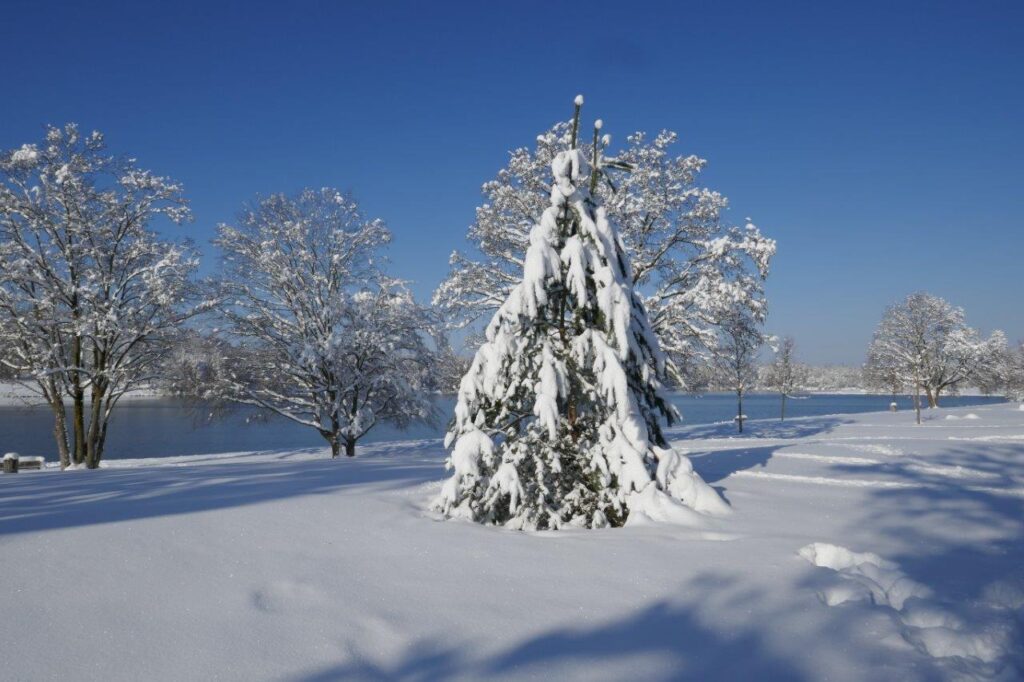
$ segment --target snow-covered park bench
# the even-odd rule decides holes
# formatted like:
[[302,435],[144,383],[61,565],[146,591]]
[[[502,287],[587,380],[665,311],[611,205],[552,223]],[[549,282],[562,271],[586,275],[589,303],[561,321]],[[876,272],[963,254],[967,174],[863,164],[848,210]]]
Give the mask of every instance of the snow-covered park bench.
[[41,470],[45,468],[45,458],[41,457],[25,457],[21,456],[17,453],[10,452],[5,454],[2,459],[2,469],[3,473],[17,473],[21,470],[25,470],[32,469]]

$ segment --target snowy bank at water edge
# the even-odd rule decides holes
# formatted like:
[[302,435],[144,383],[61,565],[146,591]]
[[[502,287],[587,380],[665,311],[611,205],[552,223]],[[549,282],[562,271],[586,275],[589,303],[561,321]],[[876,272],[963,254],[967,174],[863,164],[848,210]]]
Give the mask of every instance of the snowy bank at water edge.
[[920,427],[907,412],[749,422],[741,438],[723,424],[672,430],[675,446],[688,450],[697,471],[729,501],[734,513],[693,528],[658,524],[589,531],[521,532],[439,519],[426,508],[444,479],[444,452],[437,440],[371,444],[355,460],[329,461],[323,449],[117,461],[98,471],[37,472],[0,476],[0,642],[4,643],[2,679],[153,680],[519,679],[1018,680],[1024,676],[1021,622],[1024,617],[1024,413],[1014,403],[930,411]]

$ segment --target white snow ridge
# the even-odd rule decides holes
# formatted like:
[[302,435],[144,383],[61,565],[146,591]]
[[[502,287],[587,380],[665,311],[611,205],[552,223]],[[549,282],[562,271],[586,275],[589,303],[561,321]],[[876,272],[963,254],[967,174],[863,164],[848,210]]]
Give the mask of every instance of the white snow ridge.
[[[952,663],[959,672],[988,677],[1004,672],[1004,662],[1013,647],[1014,624],[1005,612],[1008,592],[1015,593],[1008,584],[1002,583],[986,603],[980,604],[973,622],[969,623],[945,608],[929,588],[907,577],[896,564],[869,552],[855,552],[841,546],[816,541],[801,548],[797,554],[813,565],[835,571],[842,581],[819,592],[822,602],[830,607],[852,602],[866,602],[874,606],[891,609],[904,639],[924,654],[936,659],[957,659]],[[1012,679],[1014,671],[1005,671],[1011,676],[1004,679]]]

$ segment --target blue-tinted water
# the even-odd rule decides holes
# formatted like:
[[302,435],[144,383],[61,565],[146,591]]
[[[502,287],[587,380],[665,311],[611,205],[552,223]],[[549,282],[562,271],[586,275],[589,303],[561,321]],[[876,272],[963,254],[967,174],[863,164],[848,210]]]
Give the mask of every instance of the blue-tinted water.
[[[140,400],[121,403],[112,419],[105,458],[155,457],[236,451],[269,450],[325,446],[323,439],[311,429],[278,419],[250,424],[242,412],[224,420],[206,424],[199,422],[188,409],[171,400]],[[56,451],[52,436],[52,416],[46,407],[0,407],[0,453],[14,451],[26,455],[41,455],[55,461]],[[887,410],[892,396],[844,395],[827,394],[787,400],[787,418]],[[736,400],[733,394],[676,395],[673,400],[683,414],[683,424],[705,424],[734,419],[736,412]],[[437,425],[417,425],[403,431],[381,424],[363,439],[363,443],[441,437],[454,404],[454,397],[444,396],[437,399],[438,411],[442,415]],[[744,413],[751,419],[777,418],[779,414],[778,395],[754,394],[744,398]],[[942,398],[943,407],[986,404],[1004,401],[1000,398],[968,396],[951,397]],[[897,398],[901,410],[913,409],[909,398]]]

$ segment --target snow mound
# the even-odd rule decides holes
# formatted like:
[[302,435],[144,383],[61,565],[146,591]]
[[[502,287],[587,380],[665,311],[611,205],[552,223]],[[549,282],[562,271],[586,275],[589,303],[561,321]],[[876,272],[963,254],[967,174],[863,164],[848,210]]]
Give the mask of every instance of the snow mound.
[[651,483],[646,486],[643,491],[632,493],[628,501],[630,512],[625,525],[629,527],[644,526],[659,524],[670,524],[696,528],[701,528],[706,524],[702,515],[658,489],[657,484]]
[[[980,674],[990,675],[1002,668],[1002,662],[1008,655],[1014,629],[1010,618],[981,618],[988,622],[970,624],[936,602],[930,589],[906,576],[895,563],[869,552],[858,553],[838,545],[816,542],[801,548],[798,554],[813,565],[835,571],[843,581],[818,593],[821,600],[829,607],[856,601],[895,610],[899,631],[906,641],[922,653],[937,659],[960,659],[960,668],[967,667]],[[1024,594],[1017,585],[999,583],[987,597],[988,612],[995,613],[1007,603]]]
[[872,553],[857,553],[843,547],[824,543],[812,543],[799,550],[800,556],[814,565],[835,570],[842,577],[854,583],[859,589],[850,590],[848,584],[838,591],[826,590],[822,597],[824,602],[831,606],[853,600],[867,599],[875,604],[889,606],[898,610],[902,609],[906,600],[912,597],[925,597],[930,595],[928,588],[907,578],[896,565]]
[[1024,573],[1015,579],[1011,578],[997,581],[988,585],[983,592],[984,602],[994,608],[1012,610],[1024,610]]
[[944,416],[946,420],[958,420],[962,419],[967,420],[977,420],[981,418],[975,413],[969,413],[962,416],[952,414]]

